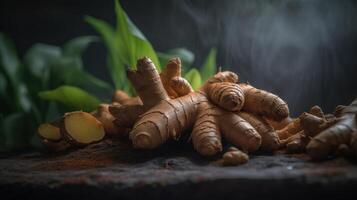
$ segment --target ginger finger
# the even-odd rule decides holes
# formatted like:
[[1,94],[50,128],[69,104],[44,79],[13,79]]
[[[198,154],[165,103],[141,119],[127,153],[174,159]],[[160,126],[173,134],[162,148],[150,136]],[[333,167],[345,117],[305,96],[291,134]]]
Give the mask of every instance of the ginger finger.
[[277,121],[279,121],[289,116],[289,111],[287,103],[285,102],[279,97],[273,94],[266,91],[255,88],[248,84],[244,84],[242,83],[238,85],[242,88],[245,96],[245,102],[243,107],[242,110],[271,118]]
[[234,83],[238,83],[239,79],[238,75],[233,72],[227,71],[223,71],[225,72],[219,72],[212,77],[208,80],[207,79],[207,83],[214,83],[225,82]]
[[265,119],[259,116],[250,113],[244,112],[238,112],[239,116],[241,117],[253,126],[258,133],[259,133],[262,138],[261,146],[260,148],[265,151],[272,151],[278,149],[280,145],[279,138],[276,132],[275,131],[268,123]]
[[239,86],[239,85],[234,83],[226,82],[211,83],[208,81],[203,88],[211,102],[212,102],[218,106],[228,111],[240,111],[244,104],[244,94],[242,90]]
[[147,110],[156,105],[163,100],[168,100],[169,97],[162,83],[159,75],[154,64],[148,57],[144,57],[137,61],[137,70],[128,70],[127,73],[128,78],[131,82],[137,93],[143,103],[144,109]]
[[323,119],[325,119],[325,117],[324,113],[320,107],[316,105],[312,107],[311,107],[309,111],[309,113],[315,116],[319,117]]
[[170,98],[176,98],[180,96],[175,89],[173,89],[171,84],[171,80],[177,77],[181,77],[181,60],[178,58],[173,58],[169,60],[166,66],[162,71],[160,74],[160,77],[163,85]]
[[113,95],[112,100],[112,102],[115,102],[120,104],[121,105],[142,105],[142,103],[139,97],[131,97],[125,92],[121,90],[116,90]]
[[217,116],[221,115],[221,111],[213,105],[206,101],[200,103],[198,108],[197,115],[191,136],[194,147],[197,152],[204,156],[212,156],[216,154],[222,150],[221,137],[218,125]]
[[175,98],[180,97],[186,95],[194,91],[192,87],[188,81],[182,77],[175,77],[171,80],[170,85],[171,83],[171,88],[177,93],[177,97]]
[[219,118],[220,130],[222,130],[222,134],[227,141],[235,146],[239,147],[241,149],[246,152],[250,152],[258,150],[260,147],[262,138],[261,137],[254,127],[249,123],[238,115],[234,113],[228,112],[224,112]]

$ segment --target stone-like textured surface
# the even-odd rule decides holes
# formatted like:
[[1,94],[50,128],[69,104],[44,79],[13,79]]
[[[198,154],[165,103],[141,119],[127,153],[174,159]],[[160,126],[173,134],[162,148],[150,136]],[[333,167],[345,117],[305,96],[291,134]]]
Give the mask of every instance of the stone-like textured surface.
[[356,199],[357,181],[357,166],[344,159],[331,160],[321,163],[308,162],[307,157],[303,155],[253,155],[248,163],[237,167],[221,167],[214,161],[208,161],[199,156],[188,147],[164,147],[158,150],[145,152],[132,150],[129,146],[123,143],[116,144],[106,141],[86,148],[60,155],[29,154],[13,157],[7,157],[0,159],[0,186],[1,198],[6,197],[10,199],[70,199],[74,198],[83,199],[132,199],[139,198],[144,199],[158,198],[177,199],[181,198],[192,199],[214,198],[231,199],[252,199],[271,198],[288,199],[325,198],[329,199],[350,196]]

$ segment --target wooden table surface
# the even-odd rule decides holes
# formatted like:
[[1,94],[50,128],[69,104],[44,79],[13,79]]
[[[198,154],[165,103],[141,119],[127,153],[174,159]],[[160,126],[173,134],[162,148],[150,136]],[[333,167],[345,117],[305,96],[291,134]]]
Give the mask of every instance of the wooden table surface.
[[228,167],[220,167],[215,160],[207,160],[194,153],[190,146],[167,145],[160,149],[153,151],[142,151],[134,150],[127,144],[120,142],[105,141],[77,150],[68,152],[58,155],[31,153],[14,156],[3,156],[0,160],[0,185],[1,199],[87,199],[150,199],[155,198],[178,199],[210,199],[214,198],[225,199],[259,199],[263,198],[286,199],[328,199],[352,197],[357,198],[357,167],[356,163],[340,158],[318,163],[311,162],[306,155],[302,154],[289,155],[275,152],[275,155],[261,154],[252,155],[248,163],[240,166]]

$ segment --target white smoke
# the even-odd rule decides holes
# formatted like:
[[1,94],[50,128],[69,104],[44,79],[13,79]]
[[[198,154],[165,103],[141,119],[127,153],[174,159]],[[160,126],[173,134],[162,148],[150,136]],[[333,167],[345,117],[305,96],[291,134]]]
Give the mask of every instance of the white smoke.
[[231,1],[207,6],[208,2],[200,1],[180,1],[176,4],[187,13],[197,25],[201,41],[208,46],[219,46],[220,60],[224,66],[232,65],[231,70],[238,72],[241,78],[258,87],[275,92],[287,100],[292,108],[293,113],[297,114],[315,104],[327,105],[330,110],[334,103],[333,96],[339,93],[339,89],[347,87],[348,81],[344,79],[346,68],[342,67],[336,52],[336,46],[342,40],[346,39],[344,33],[357,30],[355,10],[356,6],[350,1],[300,0],[252,1]]

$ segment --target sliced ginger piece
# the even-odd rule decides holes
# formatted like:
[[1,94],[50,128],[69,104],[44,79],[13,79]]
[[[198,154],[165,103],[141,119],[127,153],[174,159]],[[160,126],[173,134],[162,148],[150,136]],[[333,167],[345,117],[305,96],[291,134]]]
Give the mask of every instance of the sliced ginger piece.
[[63,131],[62,133],[65,137],[70,143],[79,145],[88,144],[99,141],[103,139],[105,135],[105,131],[103,126],[101,122],[92,115],[85,112],[77,111],[75,112],[66,113],[64,117]]
[[45,124],[41,124],[38,129],[38,133],[41,138],[51,141],[59,141],[61,138],[60,128],[50,123],[43,123]]

